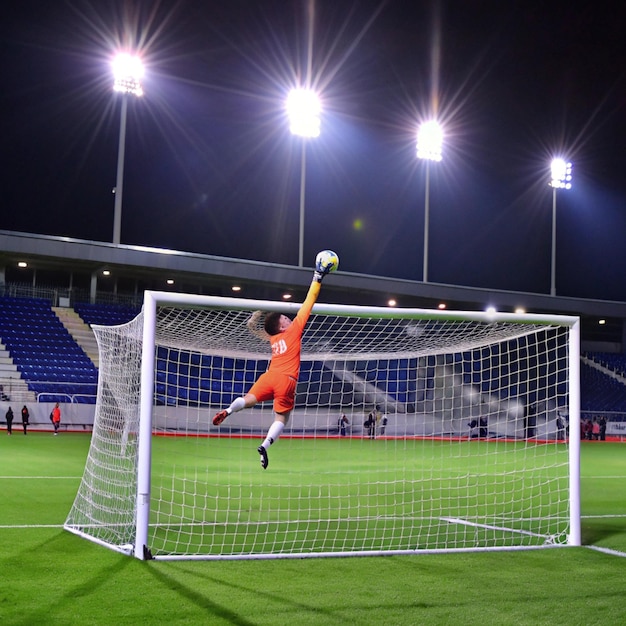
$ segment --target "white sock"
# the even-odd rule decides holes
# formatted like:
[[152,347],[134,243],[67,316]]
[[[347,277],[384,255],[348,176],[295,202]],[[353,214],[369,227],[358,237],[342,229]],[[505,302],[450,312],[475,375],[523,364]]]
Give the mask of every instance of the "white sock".
[[238,412],[245,408],[245,401],[243,397],[238,397],[240,398],[236,398],[226,410],[229,415],[234,412]]
[[282,422],[278,421],[274,421],[269,429],[266,437],[262,444],[263,447],[268,448],[272,444],[277,441],[281,434],[285,426]]

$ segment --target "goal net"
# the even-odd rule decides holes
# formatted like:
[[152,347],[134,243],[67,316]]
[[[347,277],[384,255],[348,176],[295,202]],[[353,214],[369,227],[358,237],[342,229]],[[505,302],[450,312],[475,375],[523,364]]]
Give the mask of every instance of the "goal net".
[[362,307],[316,304],[305,330],[295,408],[281,438],[269,449],[269,468],[262,470],[257,449],[274,418],[271,401],[231,415],[219,428],[212,425],[212,416],[245,393],[268,365],[269,345],[249,332],[246,323],[254,309],[295,314],[299,305],[157,292],[146,292],[142,313],[127,325],[94,328],[99,345],[100,375],[92,440],[81,484],[64,528],[106,546],[141,558],[184,559],[263,558],[406,553],[447,550],[517,549],[580,544],[579,465],[579,321],[574,317]]

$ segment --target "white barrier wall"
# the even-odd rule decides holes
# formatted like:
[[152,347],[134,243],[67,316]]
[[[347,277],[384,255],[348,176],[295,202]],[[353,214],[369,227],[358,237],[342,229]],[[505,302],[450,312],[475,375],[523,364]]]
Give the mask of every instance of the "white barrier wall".
[[617,436],[626,437],[626,422],[616,422],[608,421],[607,424],[606,434],[610,436]]
[[[75,425],[80,428],[87,426],[90,430],[94,422],[95,409],[95,405],[91,404],[81,404],[61,403],[61,425],[67,427]],[[43,427],[52,427],[49,418],[51,412],[54,407],[55,403],[51,402],[46,402],[42,403],[26,403],[30,416],[29,422],[30,426],[36,429]],[[14,414],[13,428],[21,429],[21,410],[25,403],[0,402],[0,422],[6,423],[5,416],[10,405]]]
[[[441,433],[442,417],[436,419],[434,415],[402,415],[388,414],[389,420],[386,435],[399,436],[409,434],[424,435]],[[327,414],[295,410],[285,433],[327,429],[330,435],[337,430],[337,419],[342,412],[330,409]],[[231,416],[226,425],[232,429],[244,432],[265,432],[274,418],[269,404],[266,410],[252,409]],[[92,429],[95,412],[95,405],[61,403],[61,428]],[[153,413],[154,427],[175,431],[179,428],[189,428],[186,407],[168,408],[168,424],[164,424],[163,407],[156,406]],[[55,403],[27,403],[30,414],[30,426],[35,429],[51,428],[49,416]],[[520,419],[503,419],[492,420],[489,428],[490,436],[523,437]],[[346,412],[350,423],[347,433],[358,436],[368,430],[362,425],[367,416],[364,411]],[[21,430],[21,410],[24,403],[0,402],[0,422],[4,428],[6,411],[11,405],[14,415],[13,427]],[[551,415],[538,420],[536,436],[541,439],[556,437],[556,428]],[[200,421],[195,425],[198,432],[218,431],[210,424],[216,409],[208,409],[200,414]],[[626,422],[607,421],[606,436],[626,438]],[[469,431],[466,416],[443,429],[449,434],[460,436],[467,435]]]

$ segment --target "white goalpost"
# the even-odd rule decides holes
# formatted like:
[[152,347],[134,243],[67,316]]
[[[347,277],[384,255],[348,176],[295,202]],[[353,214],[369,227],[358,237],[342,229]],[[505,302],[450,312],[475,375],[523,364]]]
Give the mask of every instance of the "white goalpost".
[[270,465],[263,471],[256,449],[274,418],[271,401],[231,415],[218,427],[212,426],[212,415],[246,392],[269,363],[269,345],[250,332],[245,324],[254,310],[297,313],[298,304],[147,291],[142,312],[126,325],[94,328],[99,347],[100,374],[94,426],[83,478],[64,528],[109,548],[143,559],[210,559],[289,558],[399,554],[441,551],[524,549],[580,544],[579,449],[579,318],[569,316],[468,312],[315,304],[304,334],[295,409],[281,437],[269,450]]

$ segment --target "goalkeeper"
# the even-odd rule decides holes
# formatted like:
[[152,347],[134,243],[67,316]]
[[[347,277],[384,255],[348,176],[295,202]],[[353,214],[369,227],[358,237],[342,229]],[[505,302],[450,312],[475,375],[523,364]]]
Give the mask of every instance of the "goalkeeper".
[[[262,444],[257,450],[261,458],[261,465],[265,470],[269,464],[267,451],[270,445],[277,441],[289,419],[294,406],[295,393],[300,366],[301,344],[302,335],[313,306],[317,300],[321,287],[322,280],[333,268],[332,262],[326,264],[320,260],[316,266],[311,284],[305,299],[293,321],[285,315],[278,312],[264,313],[260,311],[255,312],[247,323],[249,329],[256,335],[270,342],[272,354],[268,370],[260,376],[250,389],[247,394],[234,400],[229,407],[218,412],[213,419],[213,424],[218,427],[230,414],[253,406],[257,403],[273,399],[275,418]],[[260,328],[260,321],[264,315],[263,328]]]

